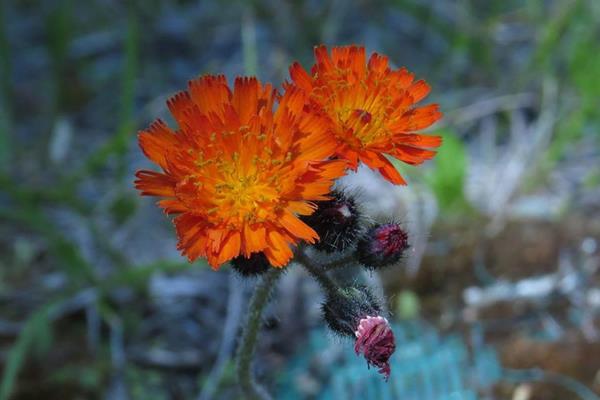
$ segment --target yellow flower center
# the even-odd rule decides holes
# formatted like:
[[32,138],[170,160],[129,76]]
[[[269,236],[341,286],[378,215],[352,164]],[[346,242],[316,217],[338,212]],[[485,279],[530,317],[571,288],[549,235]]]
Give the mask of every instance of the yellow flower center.
[[357,82],[351,86],[345,79],[329,82],[327,86],[316,89],[313,94],[319,103],[323,104],[326,111],[338,124],[337,136],[352,147],[363,147],[367,146],[383,136],[387,136],[388,132],[384,126],[391,112],[390,108],[391,98],[388,93],[387,80],[380,80],[371,87],[367,88],[365,82]]
[[387,134],[385,124],[387,113],[382,101],[377,101],[370,104],[365,102],[361,104],[358,102],[343,107],[336,113],[341,129],[342,139],[346,138],[349,145],[357,139],[363,147],[368,145],[378,138]]
[[216,180],[214,201],[219,209],[219,215],[232,224],[239,227],[244,223],[265,222],[278,206],[280,195],[277,184],[278,174],[269,167],[272,162],[254,157],[249,163],[244,164],[237,152],[230,158],[217,160],[217,172],[214,178]]

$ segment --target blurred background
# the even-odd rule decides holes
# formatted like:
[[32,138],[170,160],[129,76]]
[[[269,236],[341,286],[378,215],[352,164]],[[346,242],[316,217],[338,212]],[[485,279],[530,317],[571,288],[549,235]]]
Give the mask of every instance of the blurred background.
[[411,185],[395,189],[365,168],[346,179],[344,185],[361,187],[363,206],[372,217],[396,218],[410,230],[412,248],[399,267],[360,277],[385,293],[398,342],[389,384],[353,354],[352,343],[328,335],[319,316],[320,290],[300,269],[291,267],[277,289],[277,301],[267,309],[255,365],[257,376],[277,399],[599,399],[600,377],[600,2],[593,0],[523,0],[227,1],[3,0],[0,11],[0,399],[236,399],[232,357],[253,282],[241,281],[226,267],[215,273],[200,261],[190,266],[176,251],[172,225],[149,198],[140,198],[132,187],[134,171],[151,166],[136,145],[136,133],[158,116],[169,120],[164,101],[190,79],[202,73],[252,74],[278,85],[287,78],[287,66],[296,59],[309,68],[314,44],[359,44],[388,55],[395,66],[405,66],[434,87],[428,101],[439,103],[446,117],[432,129],[446,139],[437,157],[420,169],[399,165]]

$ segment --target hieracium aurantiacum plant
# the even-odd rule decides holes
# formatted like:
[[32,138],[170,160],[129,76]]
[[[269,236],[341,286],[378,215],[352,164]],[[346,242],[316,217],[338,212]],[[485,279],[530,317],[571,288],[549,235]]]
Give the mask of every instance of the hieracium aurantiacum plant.
[[[412,165],[418,165],[433,157],[441,137],[417,133],[436,122],[441,116],[437,105],[416,106],[431,90],[428,85],[403,68],[391,69],[387,57],[373,52],[367,61],[364,46],[334,47],[330,53],[324,45],[315,49],[315,63],[308,73],[297,63],[290,65],[290,82],[284,83],[281,92],[253,77],[236,77],[232,89],[223,75],[207,75],[190,81],[188,89],[173,96],[167,103],[178,127],[173,130],[159,119],[139,134],[139,144],[145,154],[161,171],[142,170],[137,172],[136,188],[144,195],[159,196],[158,205],[173,219],[178,239],[178,249],[191,261],[204,257],[215,270],[227,262],[243,277],[260,276],[250,303],[237,354],[237,374],[242,395],[247,398],[268,398],[267,394],[252,378],[251,363],[260,324],[261,313],[282,270],[294,264],[302,265],[320,284],[326,297],[322,307],[324,319],[333,331],[354,339],[356,353],[361,354],[387,378],[391,374],[389,360],[395,349],[394,335],[382,310],[381,302],[366,286],[357,284],[341,286],[327,274],[329,270],[357,263],[371,270],[398,263],[409,244],[408,235],[399,222],[368,225],[355,196],[333,187],[336,181],[361,163],[377,171],[391,183],[403,186],[406,182],[387,157],[392,157]],[[335,253],[339,257],[326,264],[316,262],[317,252]]]

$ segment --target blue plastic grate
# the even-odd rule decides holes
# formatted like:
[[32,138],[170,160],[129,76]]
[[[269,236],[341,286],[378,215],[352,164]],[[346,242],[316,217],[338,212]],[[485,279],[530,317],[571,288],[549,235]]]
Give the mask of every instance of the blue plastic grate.
[[[463,340],[457,336],[440,337],[435,329],[423,323],[415,321],[395,324],[393,328],[396,337],[397,349],[391,360],[392,375],[387,383],[373,367],[369,372],[364,358],[355,356],[351,342],[332,339],[329,334],[321,330],[313,332],[302,353],[295,357],[286,373],[282,378],[278,399],[299,399],[306,398],[326,400],[343,399],[361,399],[446,400],[476,400],[478,397],[474,388],[484,388],[490,386],[500,378],[501,370],[495,351],[487,345],[477,349],[470,355]],[[307,389],[307,381],[312,382],[312,388]]]

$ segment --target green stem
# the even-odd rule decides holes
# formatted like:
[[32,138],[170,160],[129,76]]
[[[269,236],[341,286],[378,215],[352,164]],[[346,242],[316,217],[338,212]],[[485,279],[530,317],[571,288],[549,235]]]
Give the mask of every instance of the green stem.
[[271,399],[270,395],[258,384],[254,380],[251,369],[251,364],[255,348],[263,310],[268,301],[271,292],[282,271],[282,268],[271,268],[271,270],[264,274],[262,280],[258,283],[256,287],[248,308],[248,315],[237,354],[237,373],[238,381],[243,397],[249,400],[262,400]]
[[336,260],[323,264],[321,268],[326,271],[330,271],[331,270],[348,266],[348,264],[355,264],[356,262],[355,255],[353,254],[349,254],[347,255],[342,257]]
[[306,270],[315,278],[326,292],[330,295],[335,296],[340,289],[333,279],[327,275],[326,270],[324,267],[315,263],[308,257],[304,251],[298,251],[295,258],[295,261],[303,265]]

